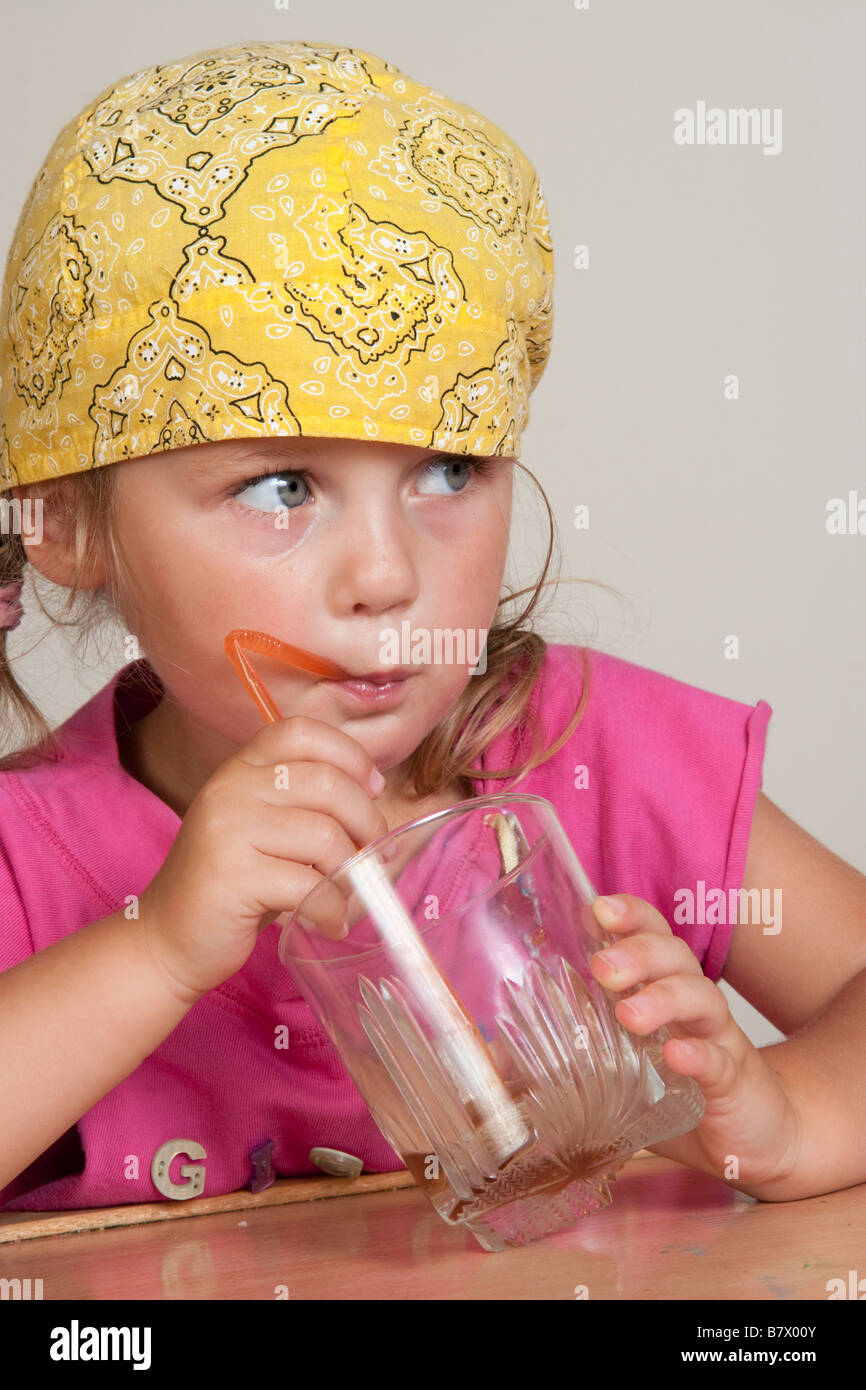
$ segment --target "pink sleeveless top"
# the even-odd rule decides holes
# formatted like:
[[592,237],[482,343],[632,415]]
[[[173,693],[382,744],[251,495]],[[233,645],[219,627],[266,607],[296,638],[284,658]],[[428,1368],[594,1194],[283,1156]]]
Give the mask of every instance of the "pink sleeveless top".
[[[344,1150],[361,1158],[367,1171],[392,1171],[404,1166],[377,1126],[333,1045],[277,956],[281,928],[275,923],[263,930],[244,968],[199,1000],[161,1045],[0,1193],[1,1210],[58,1210],[164,1200],[151,1178],[151,1157],[167,1140],[195,1139],[205,1151],[203,1195],[227,1193],[251,1185],[251,1154],[269,1142],[274,1177],[318,1173],[308,1154],[315,1145]],[[731,937],[731,923],[675,924],[675,893],[740,889],[772,708],[763,700],[752,706],[699,689],[617,657],[591,650],[590,697],[581,722],[558,752],[512,788],[550,800],[596,892],[637,894],[657,907],[715,982],[721,975]],[[115,731],[142,716],[157,698],[141,684],[142,661],[128,665],[61,727],[62,761],[0,774],[0,971],[124,906],[130,894],[140,894],[159,871],[181,823],[174,811],[122,769]],[[575,711],[583,687],[579,646],[549,643],[529,707],[551,746]],[[521,764],[531,748],[531,731],[524,722],[493,741],[475,764],[476,771]],[[475,779],[473,794],[508,791],[514,778]],[[169,1174],[174,1181],[189,1159],[181,1154]]]

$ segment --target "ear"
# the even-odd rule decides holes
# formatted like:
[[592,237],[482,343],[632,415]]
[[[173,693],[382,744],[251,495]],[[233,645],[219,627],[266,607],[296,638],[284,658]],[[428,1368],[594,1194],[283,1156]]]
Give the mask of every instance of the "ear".
[[[62,587],[71,588],[75,577],[74,514],[73,510],[75,478],[62,477],[55,480],[21,485],[8,489],[8,496],[20,499],[20,518],[15,518],[29,562],[46,578]],[[101,586],[105,578],[104,562],[99,554],[87,558],[77,586],[82,589],[94,589]],[[10,503],[9,514],[14,514]]]

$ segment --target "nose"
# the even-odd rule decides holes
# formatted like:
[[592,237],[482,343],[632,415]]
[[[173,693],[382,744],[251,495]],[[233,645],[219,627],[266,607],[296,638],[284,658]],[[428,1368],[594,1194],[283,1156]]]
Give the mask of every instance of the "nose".
[[398,502],[379,493],[372,501],[368,490],[365,500],[352,508],[332,531],[333,557],[328,587],[331,610],[343,613],[363,611],[382,612],[412,604],[419,592],[418,551],[419,537]]

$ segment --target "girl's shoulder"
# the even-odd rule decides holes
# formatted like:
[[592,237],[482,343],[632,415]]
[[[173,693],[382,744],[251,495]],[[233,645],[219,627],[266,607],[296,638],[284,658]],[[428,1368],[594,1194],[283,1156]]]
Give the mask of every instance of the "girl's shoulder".
[[135,711],[130,699],[136,695],[135,672],[127,665],[55,730],[58,755],[0,772],[0,969],[114,910],[148,883],[160,866],[180,823],[169,807],[126,772],[119,761],[116,720],[131,718]]
[[533,707],[541,714],[548,734],[566,727],[583,697],[585,706],[573,737],[585,743],[590,735],[601,743],[612,738],[622,753],[639,751],[651,762],[672,749],[698,754],[705,739],[741,748],[750,725],[767,723],[773,709],[764,699],[751,704],[674,677],[600,649],[574,644],[548,642],[533,698]]
[[[671,922],[678,895],[685,888],[700,894],[702,883],[724,893],[741,886],[754,806],[761,786],[767,730],[772,708],[764,699],[751,704],[693,685],[610,653],[550,642],[537,683],[534,702],[544,721],[547,747],[552,747],[586,697],[579,722],[559,748],[515,787],[548,798],[554,807],[597,893],[629,892],[650,902]],[[711,979],[719,977],[730,939],[730,923],[704,922],[677,927]],[[521,745],[516,738],[507,753],[514,754]]]

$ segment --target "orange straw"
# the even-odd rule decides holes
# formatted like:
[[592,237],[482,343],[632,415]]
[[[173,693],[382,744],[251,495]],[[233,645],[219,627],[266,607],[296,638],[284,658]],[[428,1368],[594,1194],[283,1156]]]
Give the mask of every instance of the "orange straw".
[[252,630],[238,629],[228,633],[225,639],[225,649],[230,661],[264,716],[272,722],[280,720],[282,716],[249,659],[244,654],[244,649],[258,654],[271,656],[289,666],[327,678],[338,679],[350,679],[350,673],[328,659],[282,641],[268,634]]

